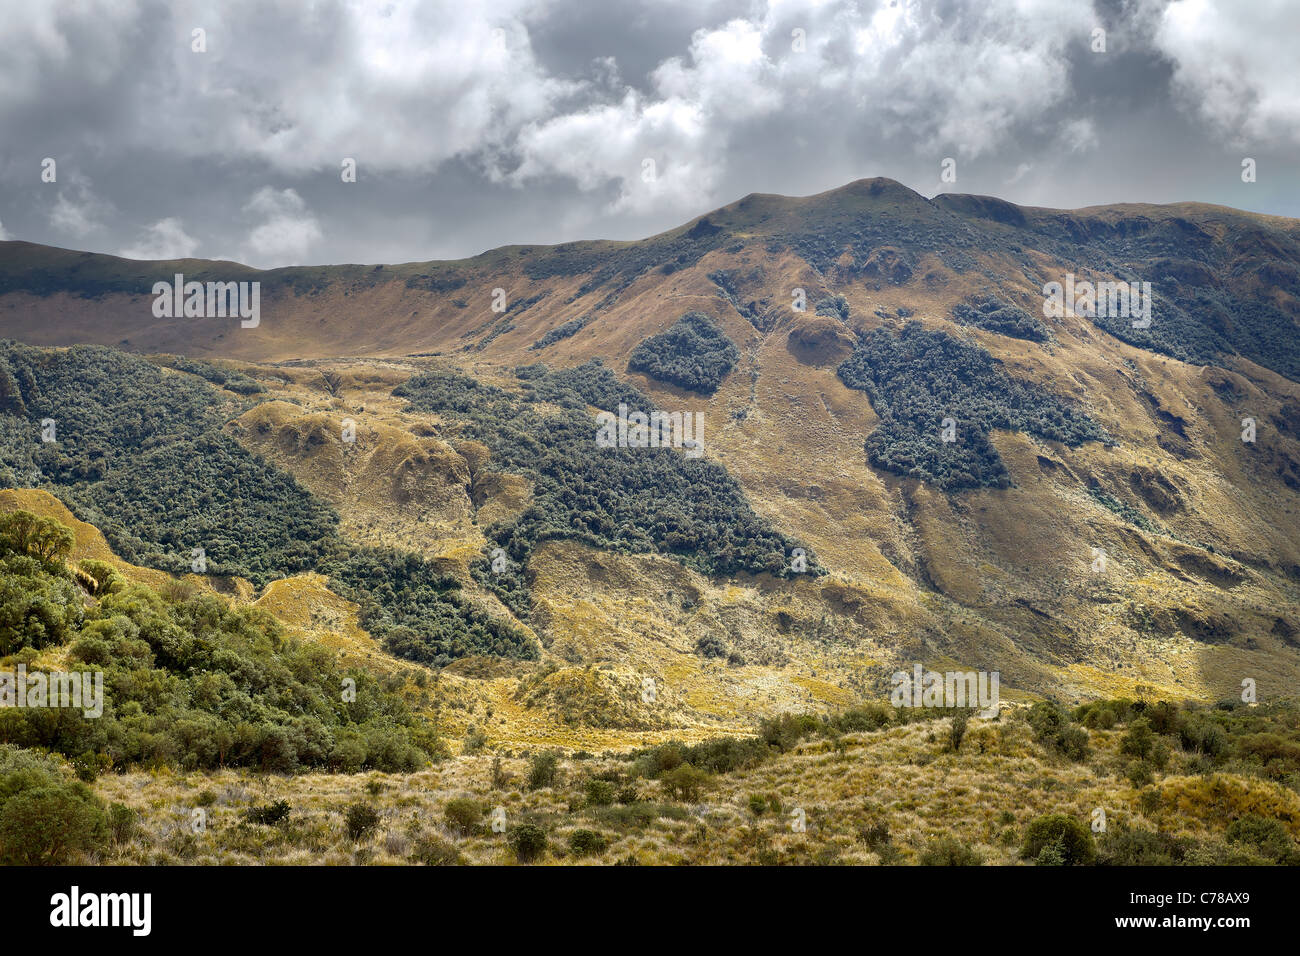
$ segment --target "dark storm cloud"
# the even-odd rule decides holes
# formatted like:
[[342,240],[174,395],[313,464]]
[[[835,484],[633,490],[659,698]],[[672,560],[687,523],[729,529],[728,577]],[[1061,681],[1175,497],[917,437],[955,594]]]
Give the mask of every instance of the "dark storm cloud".
[[[988,193],[1029,204],[1071,207],[1105,202],[1198,200],[1300,216],[1295,149],[1300,143],[1300,84],[1289,48],[1300,14],[1279,0],[1242,5],[1223,0],[1066,2],[746,2],[680,3],[494,0],[482,4],[386,2],[50,2],[0,1],[0,235],[137,257],[222,256],[266,266],[299,262],[398,261],[470,255],[500,244],[554,242],[587,237],[632,238],[660,231],[752,191],[807,195],[863,176],[888,175],[927,195],[948,191]],[[342,183],[339,168],[346,157],[357,160],[357,183]],[[1258,183],[1241,182],[1242,158],[1257,160]],[[57,160],[57,182],[41,182],[41,161]],[[939,181],[944,158],[956,160],[957,182]],[[195,28],[206,30],[206,53],[191,50]],[[1105,29],[1105,52],[1095,52],[1097,27]]]

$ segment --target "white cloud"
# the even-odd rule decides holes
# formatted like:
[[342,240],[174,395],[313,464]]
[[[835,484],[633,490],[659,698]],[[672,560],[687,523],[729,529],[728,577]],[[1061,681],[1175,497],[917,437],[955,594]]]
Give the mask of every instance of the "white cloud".
[[[880,3],[875,8],[801,0],[771,1],[753,17],[694,33],[688,56],[666,59],[651,73],[652,93],[648,96],[628,88],[619,99],[529,123],[520,133],[517,150],[522,160],[508,177],[517,184],[552,173],[571,177],[584,191],[619,185],[611,210],[643,212],[667,207],[693,213],[720,199],[730,168],[745,157],[735,155],[736,142],[765,123],[771,136],[810,128],[833,150],[866,130],[935,152],[935,169],[943,155],[978,157],[1006,142],[1020,125],[1053,120],[1072,91],[1064,50],[1071,42],[1086,42],[1096,21],[1089,5],[1056,5],[1034,0],[997,0],[967,8],[942,22],[928,6]],[[647,184],[640,173],[644,158],[656,160],[658,178]],[[1083,120],[1071,127],[1086,147],[1091,127]],[[803,29],[805,51],[796,51],[791,33]]]
[[0,241],[6,241],[12,238],[5,229],[2,222],[0,222]]
[[[81,240],[104,227],[103,219],[112,212],[112,206],[94,194],[90,180],[82,174],[74,172],[66,175],[66,185],[53,184],[58,188],[54,204],[49,213],[49,223],[55,229]],[[62,180],[65,175],[60,169],[59,175]]]
[[148,227],[136,244],[122,250],[119,254],[126,258],[144,260],[167,260],[193,257],[198,247],[198,241],[184,232],[181,221],[173,216],[161,220]]
[[1300,8],[1288,0],[1253,0],[1247,4],[1230,0],[1184,0],[1163,9],[1153,38],[1158,50],[1174,64],[1174,86],[1182,95],[1187,106],[1240,144],[1251,142],[1300,143],[1300,74],[1296,62],[1295,40],[1300,24]]
[[265,186],[255,193],[242,209],[245,213],[263,220],[252,229],[247,241],[244,260],[261,266],[275,266],[300,264],[306,261],[309,249],[322,235],[318,222],[298,193],[292,189],[275,190]]
[[1092,119],[1085,117],[1071,120],[1062,124],[1059,139],[1064,149],[1073,152],[1085,152],[1096,148],[1099,142],[1095,124]]

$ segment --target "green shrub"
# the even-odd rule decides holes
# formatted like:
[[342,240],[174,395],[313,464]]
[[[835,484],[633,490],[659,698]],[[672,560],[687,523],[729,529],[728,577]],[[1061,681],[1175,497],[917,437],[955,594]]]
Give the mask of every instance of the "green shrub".
[[570,834],[569,839],[570,850],[576,856],[598,855],[604,852],[609,844],[608,838],[599,832],[586,829],[579,829]]
[[1280,820],[1252,815],[1247,815],[1231,822],[1224,833],[1229,844],[1239,844],[1251,848],[1267,861],[1282,865],[1300,865],[1300,849]]
[[1144,760],[1150,756],[1155,743],[1155,736],[1148,721],[1144,718],[1138,718],[1132,722],[1120,742],[1120,752]]
[[108,809],[108,828],[110,837],[115,844],[122,845],[130,842],[137,829],[137,812],[121,803],[111,803]]
[[511,828],[508,838],[508,842],[518,861],[525,864],[535,861],[544,853],[547,847],[547,839],[545,831],[539,826],[525,821]]
[[646,339],[631,352],[627,370],[643,373],[657,380],[706,394],[712,394],[741,357],[738,348],[708,316],[698,312],[688,312],[666,331]]
[[558,755],[553,751],[545,751],[532,755],[527,780],[527,789],[532,790],[553,787],[556,783],[558,772]]
[[613,804],[615,800],[615,785],[611,781],[599,779],[591,779],[586,782],[585,793],[588,804],[595,806],[605,806]]
[[[871,465],[905,476],[924,479],[945,490],[976,487],[1008,487],[1011,478],[989,437],[994,429],[1013,429],[1072,446],[1107,438],[1105,431],[1083,413],[1038,385],[1011,379],[989,353],[940,330],[929,330],[917,322],[908,322],[898,335],[882,327],[863,335],[856,350],[836,371],[846,386],[866,392],[880,419],[877,428],[866,438],[865,447]],[[957,441],[943,442],[939,431],[944,417],[957,418]]]
[[485,811],[484,807],[477,801],[471,798],[456,798],[448,801],[444,808],[444,818],[448,827],[464,835],[469,835],[477,831]]
[[287,800],[279,799],[268,805],[250,807],[245,812],[245,818],[252,823],[270,826],[277,825],[288,820],[291,809]]
[[347,835],[352,841],[357,842],[374,832],[378,826],[380,821],[379,813],[370,804],[355,802],[347,807],[345,814],[345,824]]
[[704,787],[710,783],[710,775],[690,764],[683,764],[661,776],[661,781],[668,793],[675,799],[689,803],[697,801]]
[[423,834],[416,840],[411,852],[411,858],[416,862],[429,866],[445,866],[458,865],[463,862],[463,858],[459,850],[452,844],[435,835]]
[[8,865],[66,865],[98,848],[107,836],[106,817],[101,804],[82,783],[68,785],[38,786],[25,789],[6,798],[0,810],[0,863]]
[[1107,833],[1098,843],[1096,861],[1099,865],[1116,866],[1166,866],[1182,864],[1194,845],[1192,840],[1143,829],[1133,829]]
[[1095,847],[1093,837],[1089,829],[1076,819],[1063,813],[1037,817],[1027,826],[1021,853],[1022,858],[1037,861],[1045,850],[1051,850],[1047,862],[1058,862],[1063,865],[1083,865],[1092,863],[1095,857]]
[[951,836],[944,836],[931,842],[919,856],[919,864],[925,866],[982,866],[984,861],[982,855],[972,848]]

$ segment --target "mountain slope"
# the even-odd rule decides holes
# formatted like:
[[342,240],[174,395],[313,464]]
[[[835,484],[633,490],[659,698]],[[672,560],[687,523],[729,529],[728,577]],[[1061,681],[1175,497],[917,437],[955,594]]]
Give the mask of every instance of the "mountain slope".
[[[476,482],[458,444],[472,440],[461,412],[409,404],[394,387],[427,370],[456,369],[519,395],[528,387],[514,366],[578,367],[595,358],[662,409],[704,413],[704,455],[736,480],[757,516],[813,554],[826,576],[713,575],[561,539],[534,551],[526,563],[529,626],[537,630],[544,658],[571,669],[594,663],[652,673],[696,718],[775,708],[807,694],[819,706],[878,689],[887,672],[915,661],[1000,671],[1008,689],[1076,697],[1133,692],[1143,684],[1177,696],[1231,696],[1251,677],[1264,695],[1282,693],[1300,677],[1300,386],[1296,380],[1300,223],[1199,204],[1113,206],[1067,211],[1024,208],[986,197],[945,195],[929,200],[889,180],[866,180],[802,200],[755,194],[644,242],[503,248],[460,262],[251,271],[219,262],[141,263],[14,243],[0,244],[0,333],[43,346],[84,342],[233,359],[265,388],[227,428],[236,440],[275,462],[338,509],[344,534],[425,554],[470,586],[494,525],[515,520],[531,503],[535,479],[499,457]],[[740,358],[709,396],[627,370],[628,356],[691,312],[705,314],[735,346]],[[231,319],[154,319],[149,286],[180,271],[188,278],[262,281],[261,325],[247,330]],[[1108,317],[1043,316],[1043,285],[1066,277],[1151,281],[1155,308],[1150,329]],[[937,342],[937,357],[902,365],[889,387],[913,412],[862,389],[841,367],[876,368],[869,342],[894,342],[912,321]],[[966,488],[940,479],[942,417],[1005,477]],[[1005,387],[1033,397],[1017,416],[1059,409],[1060,420],[1091,423],[1078,437],[980,412]],[[354,457],[337,437],[344,417],[356,422],[366,458]],[[700,656],[694,640],[709,633],[735,662]],[[981,328],[961,307],[973,302],[1004,320]],[[1021,315],[1041,323],[1043,334],[998,334],[1027,327]],[[1240,440],[1247,416],[1258,425],[1254,443]],[[991,372],[967,380],[963,359]],[[322,383],[321,370],[341,373],[337,389]],[[921,441],[925,455],[897,454]]]

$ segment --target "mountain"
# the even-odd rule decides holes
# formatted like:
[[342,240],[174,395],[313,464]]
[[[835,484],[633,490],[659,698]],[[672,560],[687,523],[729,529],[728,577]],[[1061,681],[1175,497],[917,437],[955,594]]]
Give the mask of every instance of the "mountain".
[[[1295,863],[1300,829],[1294,688],[1300,679],[1300,222],[1193,203],[1048,210],[963,194],[928,198],[880,178],[803,199],[754,194],[648,240],[501,248],[464,261],[258,270],[223,261],[139,262],[12,241],[0,244],[0,670],[104,669],[109,687],[100,721],[19,709],[0,712],[0,857],[7,861],[309,861],[974,862]],[[999,713],[897,706],[896,671],[997,672]],[[258,283],[257,309],[186,319],[166,283]],[[660,415],[674,423],[676,445],[638,447],[636,426]],[[53,842],[14,837],[57,805],[68,831]],[[168,821],[193,802],[214,824],[198,835]],[[484,814],[502,799],[512,807],[507,840],[488,830]],[[1094,843],[1084,822],[1100,806],[1116,824]],[[442,828],[396,824],[414,806]]]
[[[189,563],[185,537],[209,535],[220,572],[271,587],[284,612],[323,579],[385,651],[464,674],[470,712],[451,724],[496,738],[587,745],[739,730],[759,713],[832,708],[887,690],[890,673],[913,664],[1000,672],[1004,696],[1079,698],[1150,693],[1196,699],[1236,696],[1248,677],[1265,693],[1283,693],[1300,679],[1300,222],[1195,203],[1052,210],[951,193],[928,199],[891,180],[873,178],[805,199],[755,194],[644,241],[506,247],[459,261],[260,270],[213,261],[139,262],[12,241],[0,243],[0,335],[41,348],[96,344],[115,350],[70,358],[103,370],[87,400],[114,411],[92,430],[93,411],[62,427],[81,443],[123,442],[114,474],[97,474],[88,457],[13,467],[101,527],[128,560],[174,572]],[[134,400],[113,393],[122,376],[161,390],[186,380],[204,396],[156,468],[184,486],[186,447],[219,447],[236,492],[194,503],[185,534],[155,526],[167,496],[138,492],[148,472],[129,473],[141,437],[116,428]],[[702,459],[664,452],[650,469],[594,464],[586,444],[594,413],[620,404],[703,416]],[[157,317],[151,287],[180,273],[189,281],[260,282],[260,319]],[[1045,310],[1045,285],[1118,281],[1150,288],[1151,322]],[[61,414],[41,389],[58,364],[11,350],[0,398],[13,423]],[[223,528],[222,511],[258,515],[254,487],[275,483],[282,538]],[[119,350],[148,358],[138,371],[114,365]],[[439,609],[438,640],[424,640],[431,600]],[[652,705],[635,692],[648,675],[660,690]],[[489,569],[496,547],[508,555],[507,575]]]

